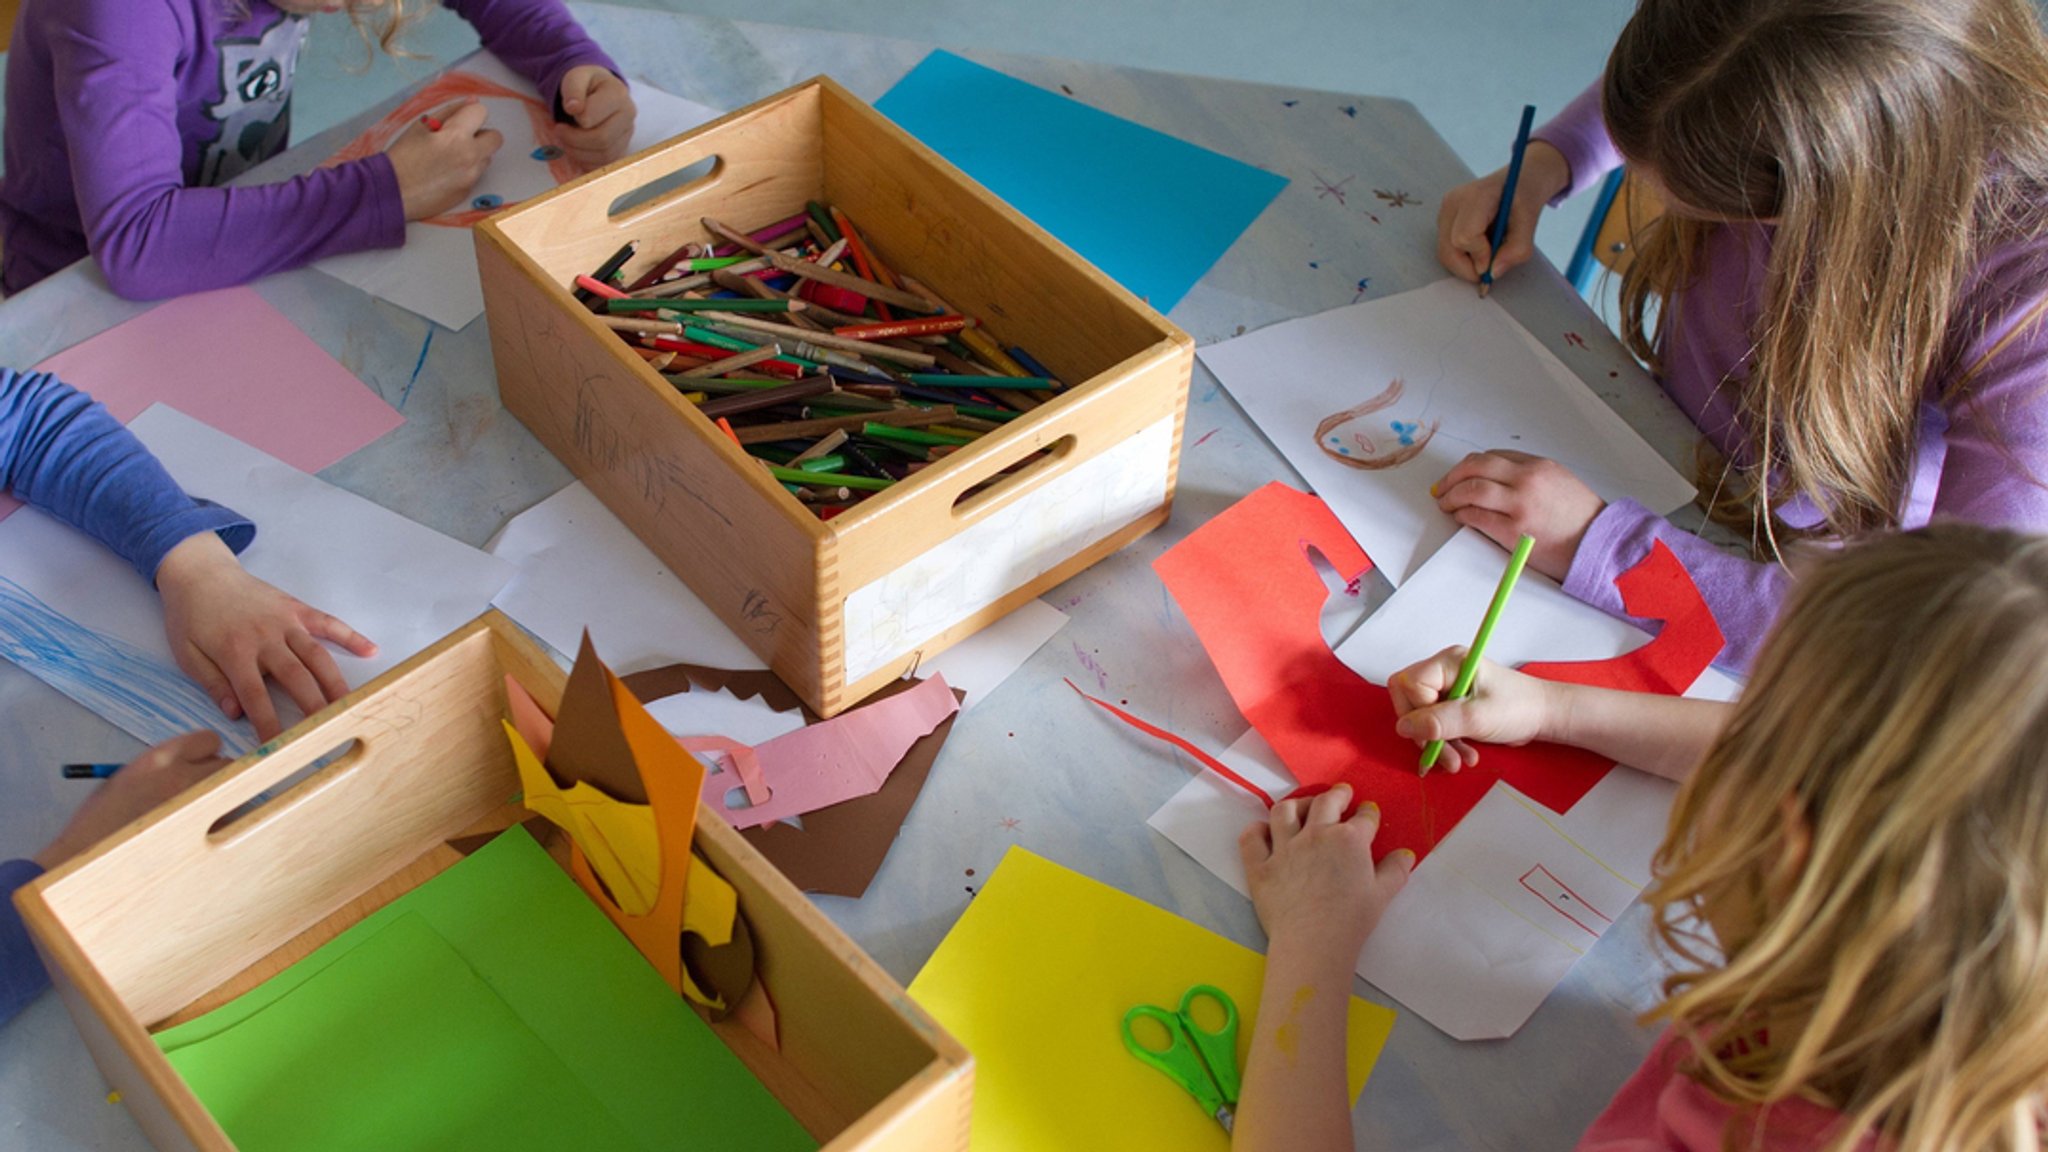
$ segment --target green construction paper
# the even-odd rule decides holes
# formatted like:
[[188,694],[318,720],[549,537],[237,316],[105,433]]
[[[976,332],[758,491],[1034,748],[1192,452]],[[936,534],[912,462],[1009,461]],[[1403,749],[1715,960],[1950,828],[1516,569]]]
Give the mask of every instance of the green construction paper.
[[[175,1068],[203,1070],[193,1088],[244,1152],[377,1148],[381,1152],[475,1147],[481,1152],[564,1152],[580,1149],[815,1150],[817,1144],[521,827],[514,828],[270,980],[220,1009],[156,1036]],[[557,1122],[491,1123],[459,1135],[425,1128],[396,1139],[331,1120],[335,1113],[397,1111],[417,1095],[466,1114],[498,1092],[467,1059],[468,1029],[491,1024],[490,1044],[524,1045],[483,1004],[471,984],[483,986],[554,1061],[548,1079],[518,1086],[514,1093],[579,1111]],[[401,1100],[366,1099],[355,1085],[375,1083],[385,1063],[414,1062],[424,1080]],[[320,1118],[282,1144],[247,1143],[238,1126],[270,1114]],[[370,992],[416,976],[440,981],[415,997],[386,998]],[[514,1054],[491,1066],[494,1074],[539,1075],[542,1066]],[[460,980],[432,954],[438,942],[462,961],[472,979]],[[411,1053],[419,1035],[451,1046],[442,1057]],[[404,1018],[422,1012],[414,1000],[450,1014],[426,1024]],[[274,1084],[267,1076],[271,1068],[318,1069]],[[261,1103],[242,1114],[252,1084],[263,1088]],[[386,941],[386,930],[405,919],[431,931],[403,928]],[[328,1027],[352,1013],[362,1019],[345,1032]],[[575,1126],[573,1139],[560,1139],[561,1123]],[[266,1017],[279,1014],[293,1026],[274,1026]]]
[[408,914],[390,921],[312,978],[215,1039],[179,1048],[170,1058],[242,1152],[315,1152],[320,1149],[568,1147],[631,1147],[631,1140],[555,1055],[420,915]]

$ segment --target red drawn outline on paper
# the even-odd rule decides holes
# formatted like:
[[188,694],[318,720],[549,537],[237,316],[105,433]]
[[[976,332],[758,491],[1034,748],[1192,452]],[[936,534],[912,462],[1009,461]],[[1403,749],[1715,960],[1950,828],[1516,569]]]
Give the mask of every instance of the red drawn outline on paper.
[[1613,920],[1593,906],[1543,865],[1539,864],[1532,867],[1518,879],[1519,885],[1597,940],[1601,932],[1589,927],[1529,883],[1529,877],[1540,872],[1552,882],[1570,898],[1610,927]]

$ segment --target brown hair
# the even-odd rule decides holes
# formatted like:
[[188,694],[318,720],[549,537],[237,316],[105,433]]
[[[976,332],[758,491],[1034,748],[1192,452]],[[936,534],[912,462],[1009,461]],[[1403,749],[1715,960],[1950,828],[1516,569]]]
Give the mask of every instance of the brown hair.
[[1729,476],[1703,475],[1701,489],[1728,497],[1759,530],[1761,551],[1776,552],[1772,512],[1797,493],[1813,499],[1833,537],[1897,525],[1911,478],[1920,405],[1932,380],[1943,378],[1951,400],[1975,368],[1956,363],[1968,343],[2017,314],[2008,301],[1966,301],[1969,279],[1989,245],[2042,232],[2048,189],[2048,46],[2029,0],[1642,0],[1611,53],[1602,106],[1612,139],[1630,162],[1653,171],[1681,207],[1645,227],[1621,289],[1625,341],[1655,367],[1674,299],[1688,289],[1717,219],[1775,222],[1748,379],[1737,384],[1742,427],[1758,450]]
[[1685,1069],[1716,1095],[1747,1107],[1729,1129],[1728,1147],[1747,1147],[1765,1121],[1764,1106],[1796,1098],[1816,1099],[1847,1116],[1827,1145],[1838,1151],[1877,1131],[1898,1151],[2039,1149],[2036,1112],[2048,1080],[2048,538],[1952,523],[1849,545],[1802,578],[1729,725],[1677,798],[1649,892],[1658,934],[1679,963],[1653,1016],[1667,1019],[1694,1043]]

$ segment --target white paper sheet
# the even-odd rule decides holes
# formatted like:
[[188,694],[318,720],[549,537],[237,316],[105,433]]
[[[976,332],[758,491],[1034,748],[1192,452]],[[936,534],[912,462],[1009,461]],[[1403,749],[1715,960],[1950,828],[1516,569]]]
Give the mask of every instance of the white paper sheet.
[[[352,253],[321,260],[314,267],[453,330],[463,328],[485,310],[469,228],[409,222],[403,248]],[[543,146],[523,105],[515,100],[485,97],[489,127],[504,133],[505,141],[471,198],[488,196],[508,206],[556,186],[546,162],[535,154]],[[716,118],[723,112],[662,91],[645,82],[631,83],[637,115],[627,154],[635,153]],[[490,54],[480,50],[449,68],[537,99],[535,88]]]
[[[488,549],[513,564],[517,570],[494,604],[559,652],[575,653],[585,627],[608,664],[623,675],[682,661],[727,669],[761,669],[765,664],[584,485],[578,481],[511,520]],[[943,674],[949,684],[968,693],[966,708],[984,699],[1066,622],[1066,615],[1041,601],[1033,601],[925,663],[919,675]]]
[[[1612,771],[1567,813],[1560,815],[1498,783],[1419,865],[1406,889],[1395,899],[1360,958],[1357,973],[1456,1039],[1485,1039],[1512,1036],[1648,882],[1650,858],[1662,837],[1675,784],[1631,770]],[[1494,590],[1504,554],[1485,538],[1466,530],[1452,539],[1336,650],[1346,663],[1374,682],[1448,644],[1467,643]],[[1640,630],[1571,599],[1546,577],[1525,573],[1489,644],[1488,654],[1502,663],[1612,658],[1648,640]],[[1240,893],[1248,894],[1235,843],[1240,831],[1265,813],[1259,802],[1206,773],[1191,780],[1147,822]],[[1219,758],[1277,797],[1294,783],[1257,733],[1251,731]],[[1731,700],[1739,690],[1737,682],[1710,668],[1689,695]]]
[[[257,524],[256,539],[240,558],[247,571],[346,621],[380,645],[378,656],[363,660],[330,648],[351,687],[402,661],[482,612],[511,573],[508,564],[299,471],[173,409],[156,404],[128,425],[188,492],[230,506]],[[38,510],[25,508],[0,525],[0,653],[142,740],[156,742],[196,727],[214,727],[236,754],[255,746],[247,722],[229,723],[199,688],[179,673],[169,651],[160,601],[152,587],[115,554]],[[281,717],[288,725],[303,714],[273,688]]]
[[[1457,528],[1438,508],[1428,489],[1466,454],[1482,449],[1511,449],[1558,459],[1607,500],[1627,496],[1663,514],[1691,500],[1694,489],[1562,363],[1494,302],[1477,298],[1471,285],[1449,278],[1420,289],[1278,324],[1197,350],[1203,362],[1335,513],[1390,581],[1399,587]],[[1317,433],[1325,420],[1380,399],[1384,404]],[[1351,461],[1375,461],[1373,468],[1344,463],[1331,452]]]

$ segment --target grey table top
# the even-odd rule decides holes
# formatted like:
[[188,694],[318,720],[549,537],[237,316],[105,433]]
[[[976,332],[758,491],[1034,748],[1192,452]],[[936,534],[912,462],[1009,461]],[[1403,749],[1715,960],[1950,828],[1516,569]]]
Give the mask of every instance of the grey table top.
[[[1198,644],[1161,592],[1149,563],[1193,528],[1267,480],[1301,481],[1198,364],[1187,420],[1179,493],[1171,523],[1047,595],[1073,621],[986,703],[964,716],[875,885],[861,901],[822,896],[818,903],[900,981],[916,974],[1009,844],[1021,844],[1258,949],[1264,943],[1250,905],[1143,823],[1186,780],[1188,765],[1086,710],[1060,683],[1087,653],[1134,710],[1216,750],[1246,728]],[[1471,174],[1408,103],[1036,58],[969,53],[1006,72],[1286,176],[1292,182],[1170,315],[1202,345],[1282,319],[1421,286],[1440,276],[1433,240],[1438,197]],[[1459,1044],[1404,1012],[1357,1109],[1358,1147],[1421,1149],[1568,1148],[1651,1044],[1633,1017],[1654,1002],[1659,971],[1638,906],[1578,966],[1521,1031],[1509,1041]],[[480,546],[507,520],[571,478],[498,403],[484,319],[452,333],[310,269],[260,281],[257,290],[407,416],[406,425],[322,475],[449,535]],[[631,74],[711,106],[736,107],[823,72],[872,101],[926,54],[918,43],[586,4],[577,13]],[[59,1001],[46,996],[0,1033],[0,1148],[129,1150],[148,1146],[124,1110],[113,1105]],[[0,716],[11,736],[0,749],[0,857],[31,853],[57,830],[82,795],[50,769],[66,760],[126,760],[137,742],[13,667],[0,664]],[[1694,429],[1631,363],[1596,316],[1547,263],[1505,278],[1494,297],[1671,459],[1682,464]],[[146,309],[111,296],[96,270],[83,263],[0,305],[0,364],[26,366]],[[346,125],[280,156],[271,176],[310,166],[338,144]],[[1359,994],[1387,1001],[1361,980]]]

